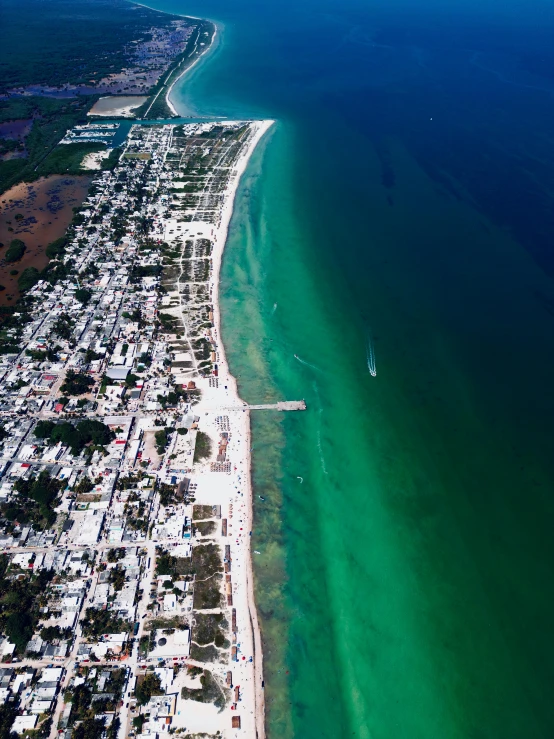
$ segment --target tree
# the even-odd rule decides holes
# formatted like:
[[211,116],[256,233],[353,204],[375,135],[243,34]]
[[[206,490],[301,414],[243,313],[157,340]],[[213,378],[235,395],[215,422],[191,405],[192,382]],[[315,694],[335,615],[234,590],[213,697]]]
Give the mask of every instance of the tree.
[[65,446],[70,447],[72,455],[76,456],[79,454],[87,444],[92,443],[97,446],[104,446],[109,443],[115,438],[115,434],[108,427],[99,421],[88,419],[84,419],[74,426],[71,422],[64,421],[56,424],[50,421],[40,421],[35,428],[35,436],[38,429],[38,438],[48,438],[50,442],[54,444],[60,442]]
[[70,422],[62,422],[55,425],[50,434],[50,441],[54,444],[61,442],[63,445],[68,446],[73,449],[81,446],[77,444],[80,440],[78,436],[75,432],[75,427]]
[[58,639],[63,639],[66,635],[62,629],[58,626],[49,626],[42,629],[40,633],[40,636],[44,641],[51,642]]
[[74,728],[72,735],[72,739],[101,739],[105,728],[105,720],[96,718],[86,718]]
[[42,439],[46,439],[50,438],[50,436],[56,424],[52,421],[46,420],[41,420],[36,424],[33,434],[38,438]]
[[137,734],[138,734],[142,733],[142,729],[144,724],[146,720],[145,716],[141,714],[141,715],[134,717],[132,720],[133,727],[137,730]]
[[115,437],[114,432],[106,425],[99,421],[88,419],[86,419],[79,422],[76,427],[79,433],[86,442],[84,443],[92,442],[97,445],[103,446],[109,444]]
[[119,591],[123,588],[125,581],[125,573],[123,569],[118,565],[110,571],[110,575],[109,580],[113,586],[115,591]]
[[204,432],[198,430],[196,441],[193,462],[195,463],[202,460],[210,457],[211,453],[211,440],[209,436]]
[[90,492],[94,487],[92,480],[86,475],[84,475],[77,484],[74,489],[76,493],[81,494],[85,494]]
[[85,618],[82,621],[83,634],[86,636],[97,636],[107,633],[116,633],[126,631],[129,625],[126,621],[113,615],[109,610],[105,610],[93,608],[86,608]]
[[94,380],[87,373],[81,372],[76,372],[71,369],[67,371],[64,382],[60,388],[60,391],[68,395],[75,396],[87,393],[92,385],[94,385]]
[[61,338],[68,340],[71,338],[73,331],[73,325],[72,321],[70,317],[67,313],[62,313],[53,325],[53,332]]
[[28,479],[19,478],[14,485],[14,490],[24,497],[29,498],[39,504],[41,515],[47,519],[47,522],[55,520],[55,515],[52,509],[63,483],[56,479],[51,477],[48,471],[44,470],[37,476],[32,476]]
[[124,548],[113,548],[108,551],[107,561],[111,563],[115,563],[124,558],[126,553]]
[[161,456],[164,452],[168,442],[167,434],[165,429],[155,432],[155,438],[157,453]]
[[101,359],[102,359],[103,355],[89,348],[89,349],[86,350],[85,355],[85,362],[88,363]]
[[147,673],[141,682],[137,682],[137,685],[135,689],[135,693],[138,705],[145,705],[153,695],[162,695],[165,693],[161,688],[161,681],[159,676],[154,673]]
[[6,252],[5,257],[5,262],[12,263],[18,261],[22,258],[26,250],[26,245],[22,240],[18,239],[11,240],[10,246]]
[[33,621],[30,615],[25,612],[13,613],[7,618],[4,629],[10,641],[14,643],[19,653],[24,652],[27,644],[31,639],[33,634]]
[[86,289],[82,288],[75,291],[74,295],[76,299],[84,305],[88,304],[92,296],[92,292]]
[[67,243],[67,237],[61,237],[47,245],[45,252],[47,257],[51,259],[62,256],[65,252],[65,247]]
[[126,386],[130,388],[134,388],[139,378],[137,375],[131,373],[126,376],[125,382]]
[[40,274],[39,270],[34,267],[26,267],[20,275],[18,279],[18,288],[21,293],[23,293],[33,288],[40,279]]
[[0,706],[0,739],[17,739],[18,735],[14,732],[10,731],[18,712],[14,704],[6,703]]

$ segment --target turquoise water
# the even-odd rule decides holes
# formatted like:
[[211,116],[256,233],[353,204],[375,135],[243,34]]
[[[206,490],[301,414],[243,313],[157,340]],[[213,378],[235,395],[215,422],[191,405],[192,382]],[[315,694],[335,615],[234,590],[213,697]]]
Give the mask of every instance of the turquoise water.
[[[447,13],[440,6],[346,2],[260,4],[170,1],[156,7],[216,19],[223,27],[216,46],[182,83],[174,98],[181,114],[273,117],[278,122],[252,159],[237,199],[222,275],[223,331],[230,362],[244,397],[251,401],[306,398],[308,413],[253,416],[254,457],[255,507],[255,568],[265,647],[268,736],[272,737],[471,738],[536,739],[554,736],[554,649],[550,635],[553,618],[553,447],[554,261],[552,257],[554,162],[551,123],[554,108],[550,8],[512,6],[450,4]],[[376,377],[367,369],[374,356]]]

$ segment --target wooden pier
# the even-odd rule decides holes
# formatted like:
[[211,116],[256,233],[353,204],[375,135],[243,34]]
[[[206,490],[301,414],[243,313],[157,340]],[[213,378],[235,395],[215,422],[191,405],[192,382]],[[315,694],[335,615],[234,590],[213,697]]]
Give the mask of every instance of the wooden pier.
[[270,410],[282,412],[287,411],[304,411],[307,407],[305,401],[301,400],[302,401],[283,401],[271,404],[245,404],[219,408],[218,410],[222,412],[242,411],[251,410]]

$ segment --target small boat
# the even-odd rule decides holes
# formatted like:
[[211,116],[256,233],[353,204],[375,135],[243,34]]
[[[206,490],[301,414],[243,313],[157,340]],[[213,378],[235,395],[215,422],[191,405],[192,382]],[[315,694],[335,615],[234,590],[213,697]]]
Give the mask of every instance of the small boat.
[[297,354],[294,354],[294,356],[296,359],[300,359],[299,358]]
[[254,553],[256,554],[260,554],[262,553],[257,550],[254,550]]
[[260,495],[258,496],[261,501],[265,501],[265,498]]

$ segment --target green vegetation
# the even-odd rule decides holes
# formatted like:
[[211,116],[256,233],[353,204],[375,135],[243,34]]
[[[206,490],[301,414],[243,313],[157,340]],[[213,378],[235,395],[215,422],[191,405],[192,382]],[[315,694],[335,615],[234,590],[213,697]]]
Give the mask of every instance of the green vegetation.
[[34,267],[27,267],[21,274],[18,280],[18,288],[21,293],[23,293],[33,288],[40,279],[40,274],[39,270]]
[[75,727],[72,733],[72,739],[101,739],[105,729],[105,720],[97,718],[86,718]]
[[59,389],[67,395],[74,396],[82,395],[88,393],[90,389],[94,384],[94,380],[87,373],[81,372],[76,372],[71,369],[67,371],[64,382]]
[[72,632],[71,628],[62,629],[58,626],[50,626],[42,629],[40,633],[41,638],[45,641],[50,642],[61,639],[67,639],[71,637]]
[[193,642],[191,645],[190,658],[193,660],[206,663],[218,661],[220,658],[220,652],[214,645],[200,646]]
[[201,685],[201,689],[194,689],[183,687],[181,694],[184,699],[190,699],[204,703],[214,703],[218,708],[223,709],[227,701],[227,697],[226,693],[213,676],[208,670],[204,670],[203,674],[200,678]]
[[6,252],[5,257],[6,262],[11,263],[18,261],[22,258],[26,250],[26,245],[22,240],[18,239],[12,240],[8,249]]
[[199,431],[197,433],[193,462],[195,463],[199,462],[210,457],[212,449],[212,443],[210,437],[205,432]]
[[210,614],[196,613],[195,618],[196,624],[193,631],[193,641],[200,645],[207,645],[213,643],[218,647],[224,647],[226,642],[224,628],[228,625],[225,620],[223,614]]
[[162,456],[169,441],[169,435],[173,430],[169,428],[164,428],[164,429],[157,431],[155,435],[156,448],[158,455]]
[[177,558],[172,556],[167,551],[163,550],[157,552],[156,571],[157,576],[176,574],[176,570]]
[[53,572],[42,570],[36,575],[26,573],[23,578],[12,579],[7,571],[9,560],[7,555],[1,554],[0,559],[0,628],[16,646],[18,654],[23,653],[27,644],[36,628],[39,618],[40,599],[44,594],[45,589],[53,576]]
[[109,582],[113,585],[115,591],[119,591],[123,588],[125,581],[125,572],[123,568],[118,565],[110,570]]
[[74,491],[79,494],[86,494],[93,490],[94,484],[90,478],[85,474],[79,481],[75,487],[74,486]]
[[18,735],[11,731],[12,726],[16,716],[18,715],[18,711],[13,703],[11,704],[7,702],[0,706],[0,739],[15,739]]
[[118,617],[111,611],[89,607],[86,609],[85,616],[82,622],[83,634],[88,637],[96,637],[106,633],[120,633],[129,631],[129,623],[123,619]]
[[82,0],[50,0],[46,5],[35,0],[2,0],[2,23],[0,27],[0,77],[2,84],[0,92],[15,86],[38,85],[58,86],[66,84],[75,85],[86,84],[123,69],[131,60],[129,47],[137,38],[148,37],[150,27],[169,28],[178,17],[131,5],[121,0],[108,0],[101,3]]
[[53,332],[58,336],[63,339],[70,340],[73,334],[73,328],[74,322],[72,318],[67,313],[63,312],[59,316],[53,325]]
[[212,518],[214,515],[213,507],[208,505],[201,505],[197,504],[193,506],[193,521],[197,521]]
[[63,485],[61,481],[51,477],[48,471],[44,470],[37,476],[31,476],[27,479],[19,478],[14,484],[14,489],[19,495],[17,503],[21,502],[22,507],[20,510],[19,505],[6,508],[4,515],[10,520],[17,520],[21,523],[31,520],[36,527],[45,528],[51,527],[55,523],[56,516],[54,509],[56,505],[59,493]]
[[65,248],[67,245],[67,239],[64,235],[64,237],[59,238],[47,245],[45,252],[47,257],[51,259],[63,256],[65,253]]
[[220,547],[214,543],[207,543],[193,547],[191,559],[173,557],[168,551],[161,548],[157,548],[156,575],[170,575],[174,580],[183,577],[190,580],[195,576],[193,603],[195,609],[212,609],[220,606],[221,598],[220,586],[223,569]]
[[138,705],[145,705],[153,695],[163,695],[164,693],[161,687],[161,680],[156,674],[148,672],[144,677],[139,676],[137,679],[137,684],[135,690]]
[[90,443],[94,448],[103,447],[108,444],[115,438],[115,434],[102,422],[90,419],[83,419],[75,425],[68,422],[57,423],[47,420],[40,420],[35,427],[34,434],[37,438],[48,439],[51,445],[59,442],[70,447],[72,455],[76,456]]
[[[102,144],[82,143],[65,146],[57,145],[67,129],[71,128],[77,124],[87,122],[86,113],[98,96],[80,96],[79,98],[68,100],[59,100],[38,97],[10,98],[6,100],[0,100],[0,121],[14,119],[35,119],[32,128],[25,141],[27,156],[0,162],[0,194],[20,181],[32,182],[44,175],[63,174],[82,175],[81,162],[85,154],[104,148]],[[4,80],[2,73],[6,47],[2,43],[4,35],[11,39],[11,33],[4,24],[0,24],[0,79]]]
[[208,536],[212,535],[216,531],[217,525],[214,521],[207,521],[205,522],[198,522],[194,524],[194,527],[198,532],[201,536]]
[[76,290],[74,295],[76,299],[84,305],[87,305],[90,301],[92,294],[90,290],[82,288]]
[[146,716],[142,714],[138,716],[137,716],[132,719],[132,724],[133,726],[136,730],[137,734],[142,733],[142,729],[144,724],[146,721]]
[[178,490],[177,486],[164,483],[160,483],[158,490],[160,498],[161,505],[166,506],[182,502],[183,498],[182,494],[179,495],[177,491]]
[[125,381],[125,385],[129,388],[133,388],[136,386],[136,382],[140,379],[139,378],[138,376],[132,373],[129,373],[126,378]]
[[108,550],[107,561],[111,563],[115,563],[124,558],[126,553],[124,548],[113,548]]
[[162,271],[162,267],[159,265],[133,265],[130,274],[129,279],[131,283],[137,283],[144,277],[159,277]]

